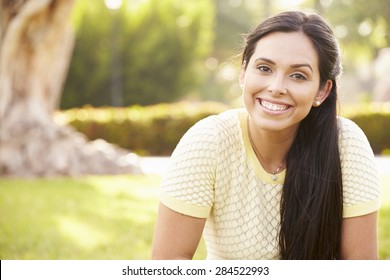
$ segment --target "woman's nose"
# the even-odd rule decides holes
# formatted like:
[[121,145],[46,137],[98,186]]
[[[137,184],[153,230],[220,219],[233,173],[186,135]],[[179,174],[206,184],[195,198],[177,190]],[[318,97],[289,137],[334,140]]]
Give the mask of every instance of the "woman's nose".
[[287,89],[285,84],[284,81],[284,77],[280,75],[276,75],[270,79],[270,82],[268,86],[268,91],[272,93],[274,95],[285,94],[287,93]]

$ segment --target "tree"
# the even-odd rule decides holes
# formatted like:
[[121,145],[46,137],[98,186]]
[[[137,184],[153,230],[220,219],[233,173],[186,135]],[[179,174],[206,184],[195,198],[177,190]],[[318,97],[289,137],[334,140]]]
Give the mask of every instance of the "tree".
[[35,176],[70,175],[88,173],[109,173],[134,171],[134,166],[123,161],[119,163],[118,156],[126,157],[127,153],[102,141],[88,142],[83,135],[77,133],[69,127],[60,126],[53,121],[53,114],[58,106],[62,89],[74,43],[74,37],[68,20],[72,9],[73,1],[69,0],[22,0],[16,1],[2,0],[0,6],[0,139],[0,175],[7,176]]
[[122,91],[122,106],[137,104],[145,105],[176,100],[195,90],[203,82],[205,70],[198,67],[212,49],[214,13],[212,0],[189,0],[185,1],[169,0],[149,0],[147,1],[123,1],[122,7],[113,13],[105,7],[104,1],[92,1],[87,4],[80,0],[75,6],[75,14],[73,18],[76,29],[77,39],[68,77],[65,84],[64,93],[61,103],[61,108],[79,107],[88,104],[95,106],[113,105],[110,94],[111,60],[112,54],[120,52],[120,73],[118,77]]
[[[331,1],[333,0],[321,1],[315,0],[315,4],[319,9],[321,13],[333,26],[336,35],[340,41],[343,52],[343,64],[345,71],[343,78],[344,89],[343,98],[350,101],[367,100],[384,100],[378,96],[389,90],[387,86],[388,82],[382,79],[374,70],[374,66],[373,61],[380,59],[379,54],[383,53],[384,49],[390,45],[390,7],[389,2],[384,0],[368,1],[361,0],[347,1]],[[313,3],[314,0],[307,0],[306,2]]]
[[[306,2],[311,6],[313,6],[330,21],[334,28],[336,34],[339,38],[342,44],[347,50],[344,54],[345,60],[355,63],[359,60],[371,60],[375,58],[381,49],[389,46],[390,42],[390,6],[388,2],[383,0],[371,1],[360,0],[348,1],[331,1],[307,0]],[[344,13],[348,10],[348,14]]]
[[214,32],[215,34],[214,47],[209,57],[206,61],[206,65],[208,77],[201,90],[202,98],[210,100],[241,102],[241,91],[238,84],[238,79],[240,67],[240,52],[242,51],[244,40],[244,36],[262,20],[267,17],[272,13],[274,4],[269,0],[258,0],[254,1],[250,0],[235,1],[215,0],[215,23]]

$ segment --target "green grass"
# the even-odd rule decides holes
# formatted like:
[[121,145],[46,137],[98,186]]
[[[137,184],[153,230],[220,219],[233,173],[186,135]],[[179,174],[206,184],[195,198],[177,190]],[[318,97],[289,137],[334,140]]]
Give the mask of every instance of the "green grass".
[[0,259],[146,259],[150,257],[150,247],[157,208],[157,187],[161,178],[150,176],[112,176],[110,177],[90,177],[78,179],[12,180],[0,179],[0,209],[1,213],[0,228]]
[[[105,177],[65,178],[28,180],[18,179],[0,179],[0,259],[118,259],[149,259],[158,203],[158,188],[161,178],[157,176],[109,176]],[[379,224],[380,254],[380,259],[390,259],[390,174],[382,177],[383,195]],[[206,254],[203,239],[196,254],[194,259],[203,259]]]
[[382,195],[382,206],[379,213],[379,254],[381,259],[390,259],[390,173],[381,177]]

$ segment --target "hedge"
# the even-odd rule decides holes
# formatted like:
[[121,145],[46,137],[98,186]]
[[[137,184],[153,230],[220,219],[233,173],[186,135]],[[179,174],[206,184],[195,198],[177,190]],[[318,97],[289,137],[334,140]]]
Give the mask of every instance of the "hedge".
[[[79,109],[72,109],[60,112],[56,115],[56,119],[72,126],[77,130],[85,134],[88,138],[92,140],[100,138],[142,155],[165,156],[170,155],[180,139],[186,131],[198,121],[203,118],[213,114],[217,114],[229,108],[229,106],[220,103],[208,102],[178,102],[180,103],[164,104],[143,107],[139,106],[134,106],[127,108],[98,108],[86,107]],[[355,110],[353,114],[348,114],[348,117],[359,125],[365,133],[370,143],[375,154],[389,153],[390,149],[390,112],[374,112],[366,110]]]
[[375,154],[388,154],[390,147],[390,114],[380,113],[374,113],[370,114],[361,114],[350,117],[364,132],[366,135]]
[[72,109],[60,112],[56,115],[56,119],[61,122],[72,126],[77,130],[83,133],[91,140],[101,138],[109,142],[142,155],[167,156],[171,154],[180,139],[188,129],[201,119],[213,114],[217,114],[225,110],[229,107],[221,103],[211,102],[180,102],[169,104],[161,104],[143,107],[139,106],[134,106],[127,108],[98,108],[86,107],[79,109]]

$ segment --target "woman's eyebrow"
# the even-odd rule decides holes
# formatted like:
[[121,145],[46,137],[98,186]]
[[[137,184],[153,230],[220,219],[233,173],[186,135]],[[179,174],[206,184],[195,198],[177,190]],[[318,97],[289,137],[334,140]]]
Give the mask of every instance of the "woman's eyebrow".
[[[289,66],[292,68],[308,67],[313,73],[313,69],[310,64],[306,63],[296,63],[298,64],[293,64]],[[255,58],[255,62],[262,61],[266,62],[272,65],[276,65],[276,63],[272,60],[264,57],[260,57],[256,59]]]
[[255,62],[262,61],[264,61],[270,64],[275,65],[276,63],[270,59],[262,57],[260,57],[256,59]]
[[304,63],[300,64],[295,64],[291,65],[291,68],[295,68],[306,67],[310,68],[310,69],[313,73],[313,69],[310,64]]

